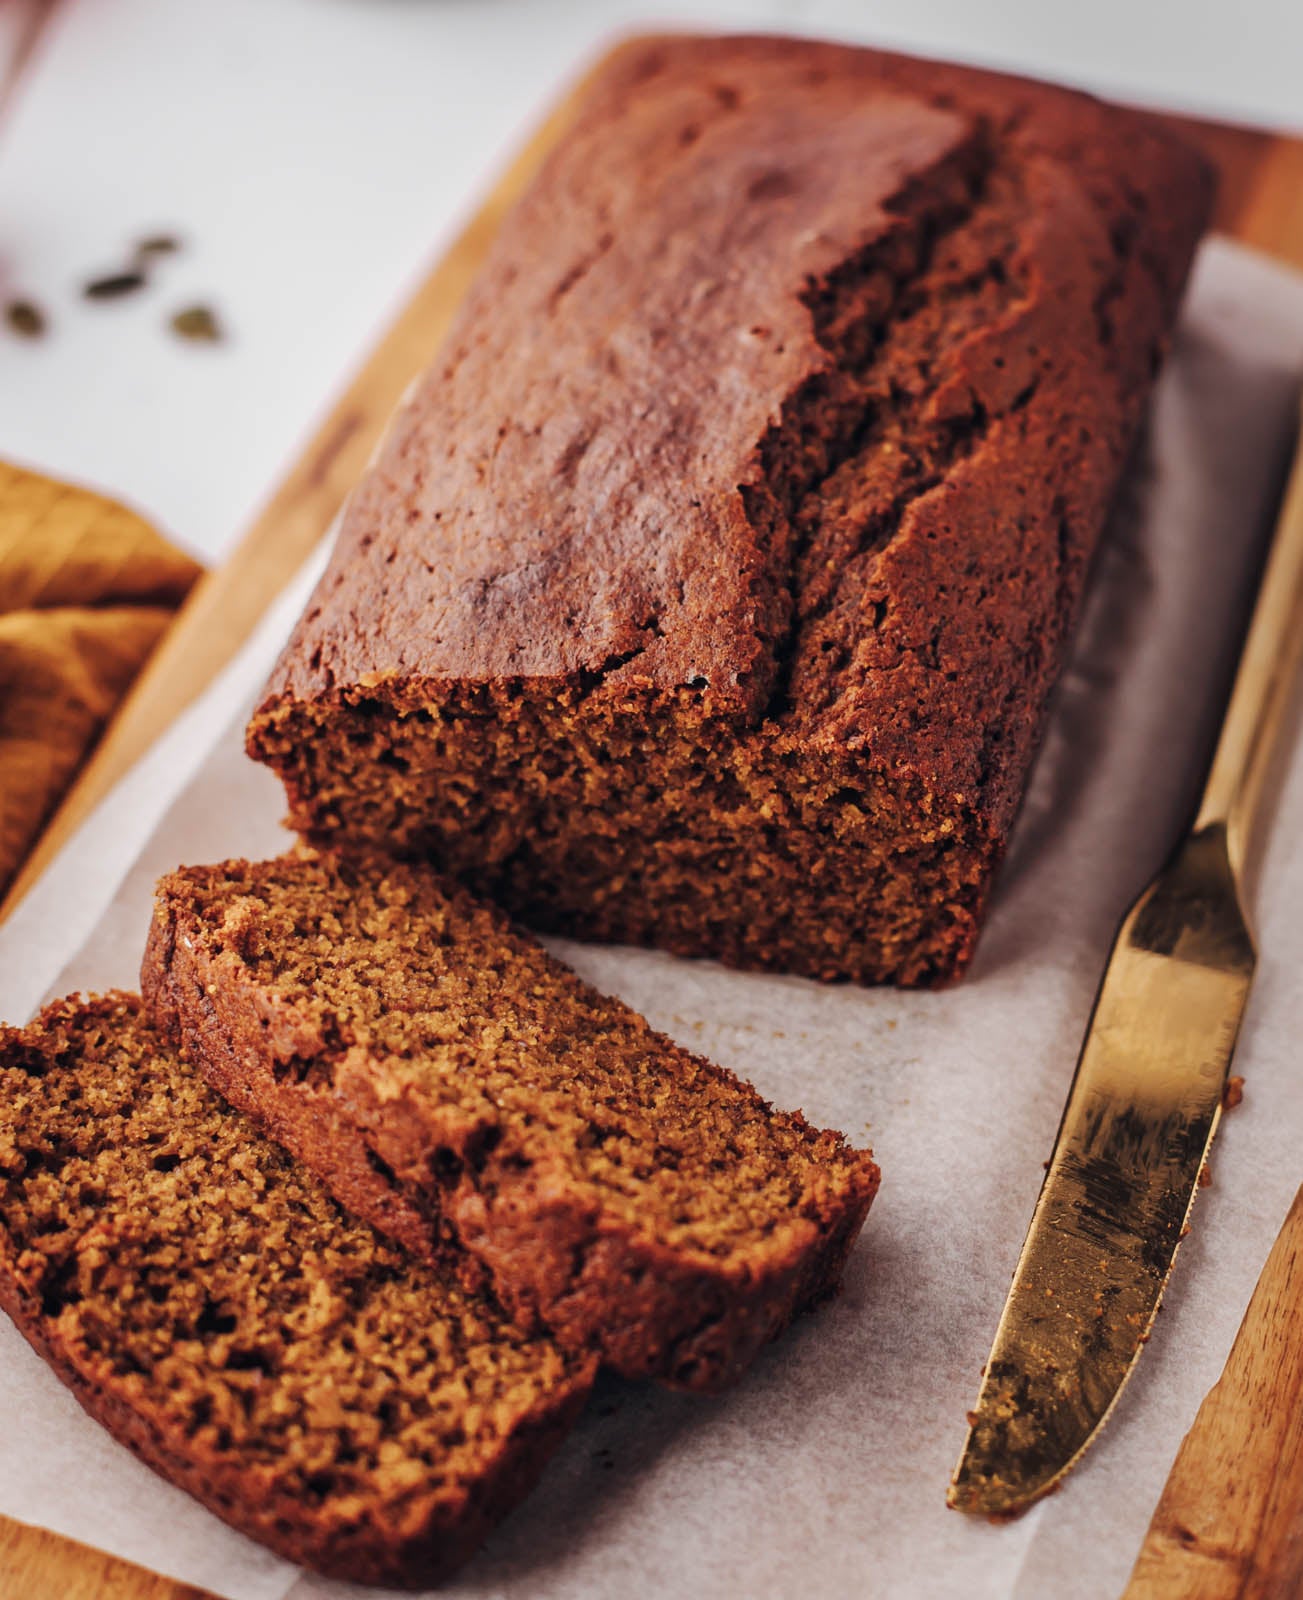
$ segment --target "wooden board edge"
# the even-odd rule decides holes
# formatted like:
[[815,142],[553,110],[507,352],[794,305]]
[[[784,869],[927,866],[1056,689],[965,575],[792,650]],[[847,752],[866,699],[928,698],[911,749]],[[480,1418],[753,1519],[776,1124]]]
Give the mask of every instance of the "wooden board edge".
[[1122,1600],[1262,1600],[1303,1594],[1303,1430],[1299,1422],[1303,1393],[1303,1193],[1300,1189],[1263,1269],[1222,1374],[1205,1399],[1178,1452]]
[[0,1514],[0,1593],[12,1600],[124,1600],[215,1600],[207,1591],[170,1579],[93,1547]]

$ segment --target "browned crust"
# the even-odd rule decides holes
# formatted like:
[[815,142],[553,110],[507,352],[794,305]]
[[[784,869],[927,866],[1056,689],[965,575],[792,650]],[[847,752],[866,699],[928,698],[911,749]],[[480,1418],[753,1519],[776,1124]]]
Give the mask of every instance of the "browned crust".
[[211,992],[215,987],[203,945],[196,939],[191,949],[177,949],[177,918],[174,906],[160,897],[151,923],[141,966],[141,992],[153,1024],[172,1046],[185,1052],[219,1093],[322,1179],[341,1204],[417,1256],[438,1265],[452,1265],[469,1287],[475,1287],[473,1265],[461,1250],[449,1250],[438,1212],[400,1188],[379,1164],[363,1136],[327,1087],[278,1077],[265,1050],[261,1025],[251,1009],[216,1003]]
[[[1117,418],[1150,383],[1152,344],[1166,329],[1211,199],[1208,165],[1153,118],[1056,85],[805,38],[665,36],[620,51],[588,91],[573,125],[502,229],[445,345],[352,498],[331,564],[269,683],[268,699],[328,700],[336,688],[401,679],[619,690],[607,699],[636,700],[640,688],[675,696],[706,678],[697,703],[750,724],[781,711],[770,699],[804,587],[789,568],[793,530],[780,539],[748,492],[781,491],[793,469],[770,425],[780,406],[807,401],[810,380],[831,381],[849,353],[818,322],[822,294],[834,323],[843,281],[889,260],[899,217],[919,208],[927,231],[945,228],[936,198],[959,173],[978,183],[997,160],[1016,159],[1024,192],[1016,266],[1030,281],[993,325],[959,341],[959,367],[932,397],[934,412],[963,414],[970,392],[993,417],[1035,379],[1026,435],[1007,428],[955,465],[961,495],[1017,516],[1008,487],[1028,453],[1048,472],[1075,462],[1090,485],[1116,474],[1126,449]],[[910,765],[940,788],[975,788],[981,723],[918,724],[895,711],[899,689],[875,676],[866,703],[851,702],[826,731],[838,746],[872,734],[867,758]],[[970,590],[928,595],[914,548],[885,564],[884,664],[916,633],[931,600],[972,643],[981,620],[962,615]],[[1100,497],[1072,492],[1067,543],[1094,542]],[[918,670],[905,648],[909,695],[935,711],[945,674]],[[994,708],[1027,667],[1013,657],[992,660]],[[1110,350],[1086,326],[1092,295],[1117,326]],[[1060,439],[1066,400],[1101,441]],[[683,242],[669,259],[641,258],[668,235]],[[700,352],[725,371],[729,388],[718,390]],[[818,738],[796,703],[795,731]],[[721,172],[738,181],[726,194],[711,189]],[[745,316],[767,317],[747,339]]]
[[[723,1264],[702,1252],[677,1249],[595,1208],[575,1193],[559,1170],[516,1162],[507,1142],[486,1153],[476,1128],[410,1097],[380,1100],[368,1065],[324,1074],[328,1089],[277,1075],[254,994],[236,992],[228,970],[216,975],[203,924],[183,909],[163,879],[142,967],[142,990],[156,1025],[195,1060],[215,1087],[317,1173],[342,1203],[428,1260],[444,1256],[449,1231],[470,1254],[471,1282],[485,1269],[497,1297],[523,1327],[545,1327],[568,1348],[593,1350],[615,1371],[700,1392],[714,1392],[735,1381],[761,1348],[803,1310],[838,1291],[845,1261],[879,1185],[879,1168],[862,1152],[846,1192],[809,1194],[802,1210],[808,1225],[782,1249],[743,1263]],[[453,1180],[436,1191],[428,1177],[435,1152],[448,1152]],[[304,1054],[321,1053],[320,1038],[303,1038]]]
[[[0,1307],[88,1413],[148,1466],[183,1490],[232,1527],[289,1560],[329,1576],[398,1588],[420,1589],[445,1578],[473,1554],[496,1523],[528,1494],[548,1460],[569,1430],[588,1396],[592,1373],[579,1370],[569,1386],[559,1386],[553,1399],[522,1415],[482,1478],[471,1488],[429,1496],[418,1520],[418,1532],[399,1535],[369,1508],[350,1524],[315,1517],[301,1501],[275,1489],[261,1474],[240,1469],[184,1437],[165,1415],[127,1393],[106,1362],[64,1338],[59,1319],[46,1316],[36,1295],[23,1282],[0,1217]],[[86,1010],[110,1020],[126,996],[112,993],[83,1000],[77,994],[48,1005],[26,1030],[0,1030],[0,1054],[17,1038],[37,1035]]]
[[[442,351],[352,499],[332,561],[280,661],[249,729],[249,750],[284,780],[294,827],[319,844],[362,841],[434,859],[538,929],[639,943],[820,977],[933,984],[963,971],[1025,785],[1098,538],[1136,432],[1213,192],[1208,164],[1154,118],[1044,83],[817,41],[734,36],[649,38],[623,49],[599,75],[532,187],[506,221]],[[884,928],[872,894],[830,897],[788,882],[771,921],[746,894],[755,858],[814,868],[858,821],[862,792],[794,820],[827,758],[846,766],[848,788],[927,793],[951,825],[956,881],[915,890],[916,927],[874,948],[863,931]],[[618,757],[618,783],[603,789],[600,760],[560,802],[530,774],[566,770],[585,731],[615,747],[641,728],[666,749],[695,740],[771,769],[785,809],[776,822],[749,791],[745,838],[721,840],[713,827],[734,786],[666,779],[662,750]],[[913,388],[882,354],[917,337],[917,298],[977,310],[921,353]],[[909,843],[889,819],[837,869],[853,884]],[[989,242],[996,252],[934,290],[930,268],[960,240]],[[587,881],[578,874],[647,788],[660,791]]]

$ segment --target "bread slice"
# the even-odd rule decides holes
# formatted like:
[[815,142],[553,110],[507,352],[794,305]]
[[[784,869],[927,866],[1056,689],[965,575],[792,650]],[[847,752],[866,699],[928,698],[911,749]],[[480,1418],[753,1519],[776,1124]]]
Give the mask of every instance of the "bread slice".
[[511,1329],[499,1309],[411,1259],[339,1209],[320,1184],[228,1107],[149,1027],[137,995],[56,1001],[25,1029],[0,1028],[0,1303],[91,1414],[148,1463],[232,1525],[290,1559],[340,1577],[405,1586],[427,1585],[466,1559],[497,1520],[528,1491],[591,1387],[593,1363]]
[[594,1350],[625,1376],[651,1375],[684,1388],[714,1389],[728,1382],[802,1308],[832,1291],[879,1182],[873,1159],[796,1114],[777,1112],[736,1076],[674,1045],[623,1004],[598,994],[494,910],[418,866],[377,856],[304,856],[185,868],[162,879],[141,981],[155,1021],[201,1063],[213,1083],[318,1171],[344,1201],[412,1247],[437,1257],[450,1230],[524,1327],[547,1326],[567,1347]]

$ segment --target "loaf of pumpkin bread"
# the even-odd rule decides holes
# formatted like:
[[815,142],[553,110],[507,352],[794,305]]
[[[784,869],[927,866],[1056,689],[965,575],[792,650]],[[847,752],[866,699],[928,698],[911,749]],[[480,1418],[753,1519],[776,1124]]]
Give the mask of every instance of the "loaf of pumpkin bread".
[[833,1292],[879,1182],[872,1158],[794,1113],[777,1112],[731,1073],[677,1047],[626,1006],[593,990],[493,909],[442,885],[427,866],[363,857],[299,856],[180,869],[161,880],[141,981],[155,1023],[199,1064],[215,1086],[314,1169],[346,1204],[426,1258],[443,1263],[459,1246],[472,1285],[484,1280],[524,1327],[544,1326],[568,1348],[593,1351],[618,1371],[704,1391],[724,1386],[801,1310]]
[[250,725],[249,750],[284,779],[293,826],[316,842],[360,841],[435,860],[536,928],[829,978],[925,984],[951,979],[966,966],[1025,785],[1091,558],[1139,425],[1210,201],[1206,163],[1150,117],[1043,84],[853,48],[794,39],[672,37],[631,43],[605,68],[501,232],[440,353],[351,501],[333,557]]
[[318,1182],[219,1098],[149,1027],[137,995],[55,1002],[25,1029],[0,1028],[0,1304],[92,1415],[140,1457],[234,1526],[290,1559],[344,1578],[424,1588],[460,1563],[531,1485],[583,1402],[595,1363],[563,1352],[545,1336],[525,1336],[486,1298],[465,1292],[451,1274],[424,1268],[341,1211]]

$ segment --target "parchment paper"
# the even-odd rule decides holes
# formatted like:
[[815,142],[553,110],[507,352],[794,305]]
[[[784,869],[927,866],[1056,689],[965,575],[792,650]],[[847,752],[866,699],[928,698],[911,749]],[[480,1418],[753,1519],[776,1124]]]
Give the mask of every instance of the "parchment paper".
[[[563,957],[683,1042],[752,1078],[766,1095],[873,1143],[885,1180],[838,1303],[800,1322],[729,1396],[703,1401],[606,1379],[536,1493],[445,1592],[464,1597],[763,1596],[1097,1600],[1122,1589],[1180,1438],[1220,1370],[1259,1270],[1303,1174],[1303,987],[1295,978],[1303,959],[1303,750],[1296,739],[1257,900],[1262,958],[1236,1068],[1248,1078],[1244,1105],[1227,1118],[1157,1330],[1105,1436],[1060,1493],[1011,1526],[974,1524],[944,1509],[944,1491],[1035,1196],[1114,924],[1186,817],[1216,720],[1289,436],[1303,360],[1303,281],[1220,241],[1205,249],[1144,443],[1097,570],[1084,621],[975,969],[953,992],[911,995],[743,975],[643,952],[555,943]],[[96,815],[0,937],[0,1008],[24,1017],[45,991],[133,984],[155,875],[177,863],[279,849],[280,789],[240,754],[244,715],[308,582],[306,574],[240,660]],[[358,1594],[299,1573],[242,1539],[107,1439],[0,1318],[0,1508],[238,1600]]]

